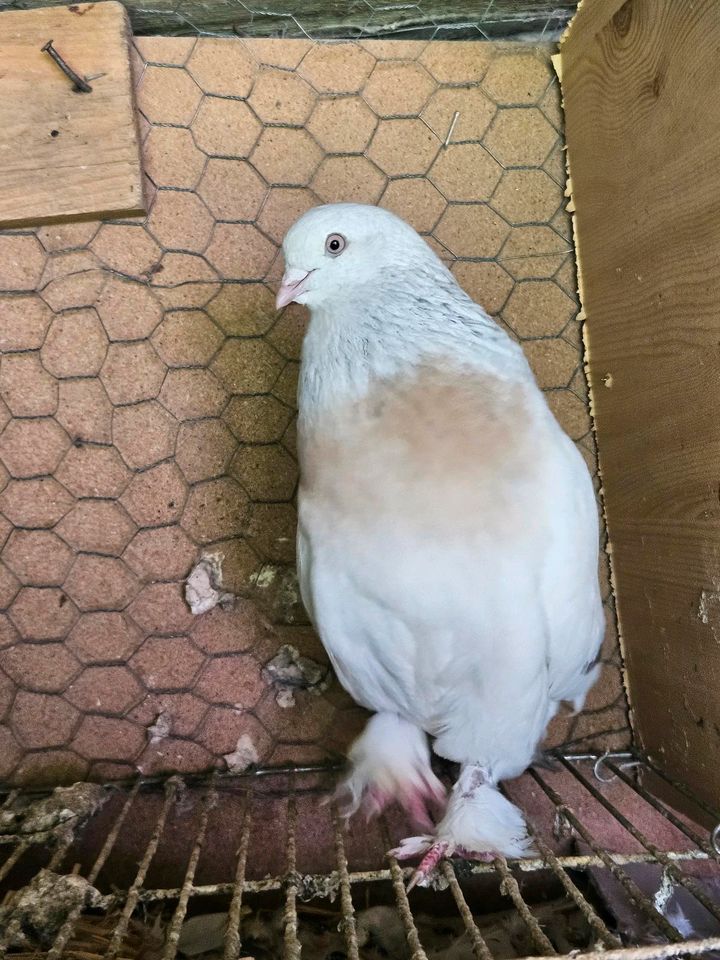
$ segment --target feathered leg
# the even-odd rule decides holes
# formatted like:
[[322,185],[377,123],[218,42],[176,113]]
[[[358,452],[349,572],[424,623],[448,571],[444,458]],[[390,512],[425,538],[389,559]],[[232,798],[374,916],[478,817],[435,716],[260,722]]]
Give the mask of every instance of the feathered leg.
[[405,809],[414,824],[425,829],[434,829],[430,811],[433,806],[445,807],[446,795],[445,789],[431,769],[429,748],[426,735],[417,727],[394,714],[380,713],[372,717],[361,735],[352,746],[349,755],[352,768],[349,776],[338,788],[337,796],[344,816],[348,817],[362,809],[369,818],[379,813],[390,803],[395,800]]
[[440,859],[447,856],[457,855],[467,859],[492,860],[497,856],[522,857],[534,854],[522,812],[502,795],[481,766],[468,763],[462,767],[460,775],[453,789],[445,815],[433,835],[418,836],[405,839],[391,854],[399,859],[408,859],[422,854],[423,858],[410,882],[409,889],[416,885],[427,885]]

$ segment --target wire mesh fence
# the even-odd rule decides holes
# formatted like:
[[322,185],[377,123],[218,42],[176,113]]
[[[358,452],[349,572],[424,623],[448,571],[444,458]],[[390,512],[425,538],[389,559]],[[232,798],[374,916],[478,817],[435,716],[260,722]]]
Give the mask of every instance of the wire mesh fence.
[[[191,36],[235,35],[251,37],[301,38],[317,40],[338,39],[486,39],[529,34],[535,38],[554,39],[564,27],[577,5],[576,0],[559,0],[555,3],[544,0],[459,0],[450,4],[443,0],[416,0],[412,2],[385,2],[381,0],[124,0],[136,35],[161,34]],[[62,5],[67,0],[0,0],[0,10]]]

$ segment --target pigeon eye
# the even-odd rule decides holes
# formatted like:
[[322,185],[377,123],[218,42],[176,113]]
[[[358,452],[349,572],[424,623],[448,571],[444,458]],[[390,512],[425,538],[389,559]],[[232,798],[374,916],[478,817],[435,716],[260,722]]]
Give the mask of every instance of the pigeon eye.
[[326,240],[325,246],[326,252],[335,257],[339,255],[345,249],[346,241],[342,235],[335,233],[329,235]]

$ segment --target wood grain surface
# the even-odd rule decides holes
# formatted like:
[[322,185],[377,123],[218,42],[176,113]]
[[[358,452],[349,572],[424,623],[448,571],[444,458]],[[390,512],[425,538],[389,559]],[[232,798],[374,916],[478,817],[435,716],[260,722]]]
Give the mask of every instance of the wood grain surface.
[[[129,63],[129,23],[122,4],[111,1],[29,11],[0,12],[0,228],[73,219],[140,214],[143,210],[141,163]],[[90,77],[91,93],[80,93],[42,47],[48,40],[82,78]]]
[[582,299],[587,318],[585,333],[619,615],[635,730],[641,745],[674,777],[685,781],[712,803],[720,791],[720,463],[720,98],[720,4],[713,0],[610,0],[603,23],[596,6],[569,31],[561,49],[561,67]]

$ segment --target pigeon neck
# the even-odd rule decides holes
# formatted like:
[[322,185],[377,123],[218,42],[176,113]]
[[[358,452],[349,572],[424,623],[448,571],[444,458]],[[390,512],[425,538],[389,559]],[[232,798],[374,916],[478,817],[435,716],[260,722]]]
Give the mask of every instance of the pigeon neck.
[[306,419],[313,419],[348,403],[362,399],[378,381],[414,375],[418,368],[429,364],[456,367],[460,371],[469,369],[513,380],[533,379],[526,360],[517,344],[471,300],[463,294],[456,302],[433,303],[416,297],[380,303],[376,308],[368,300],[331,309],[315,309],[304,341],[299,389],[300,416]]

